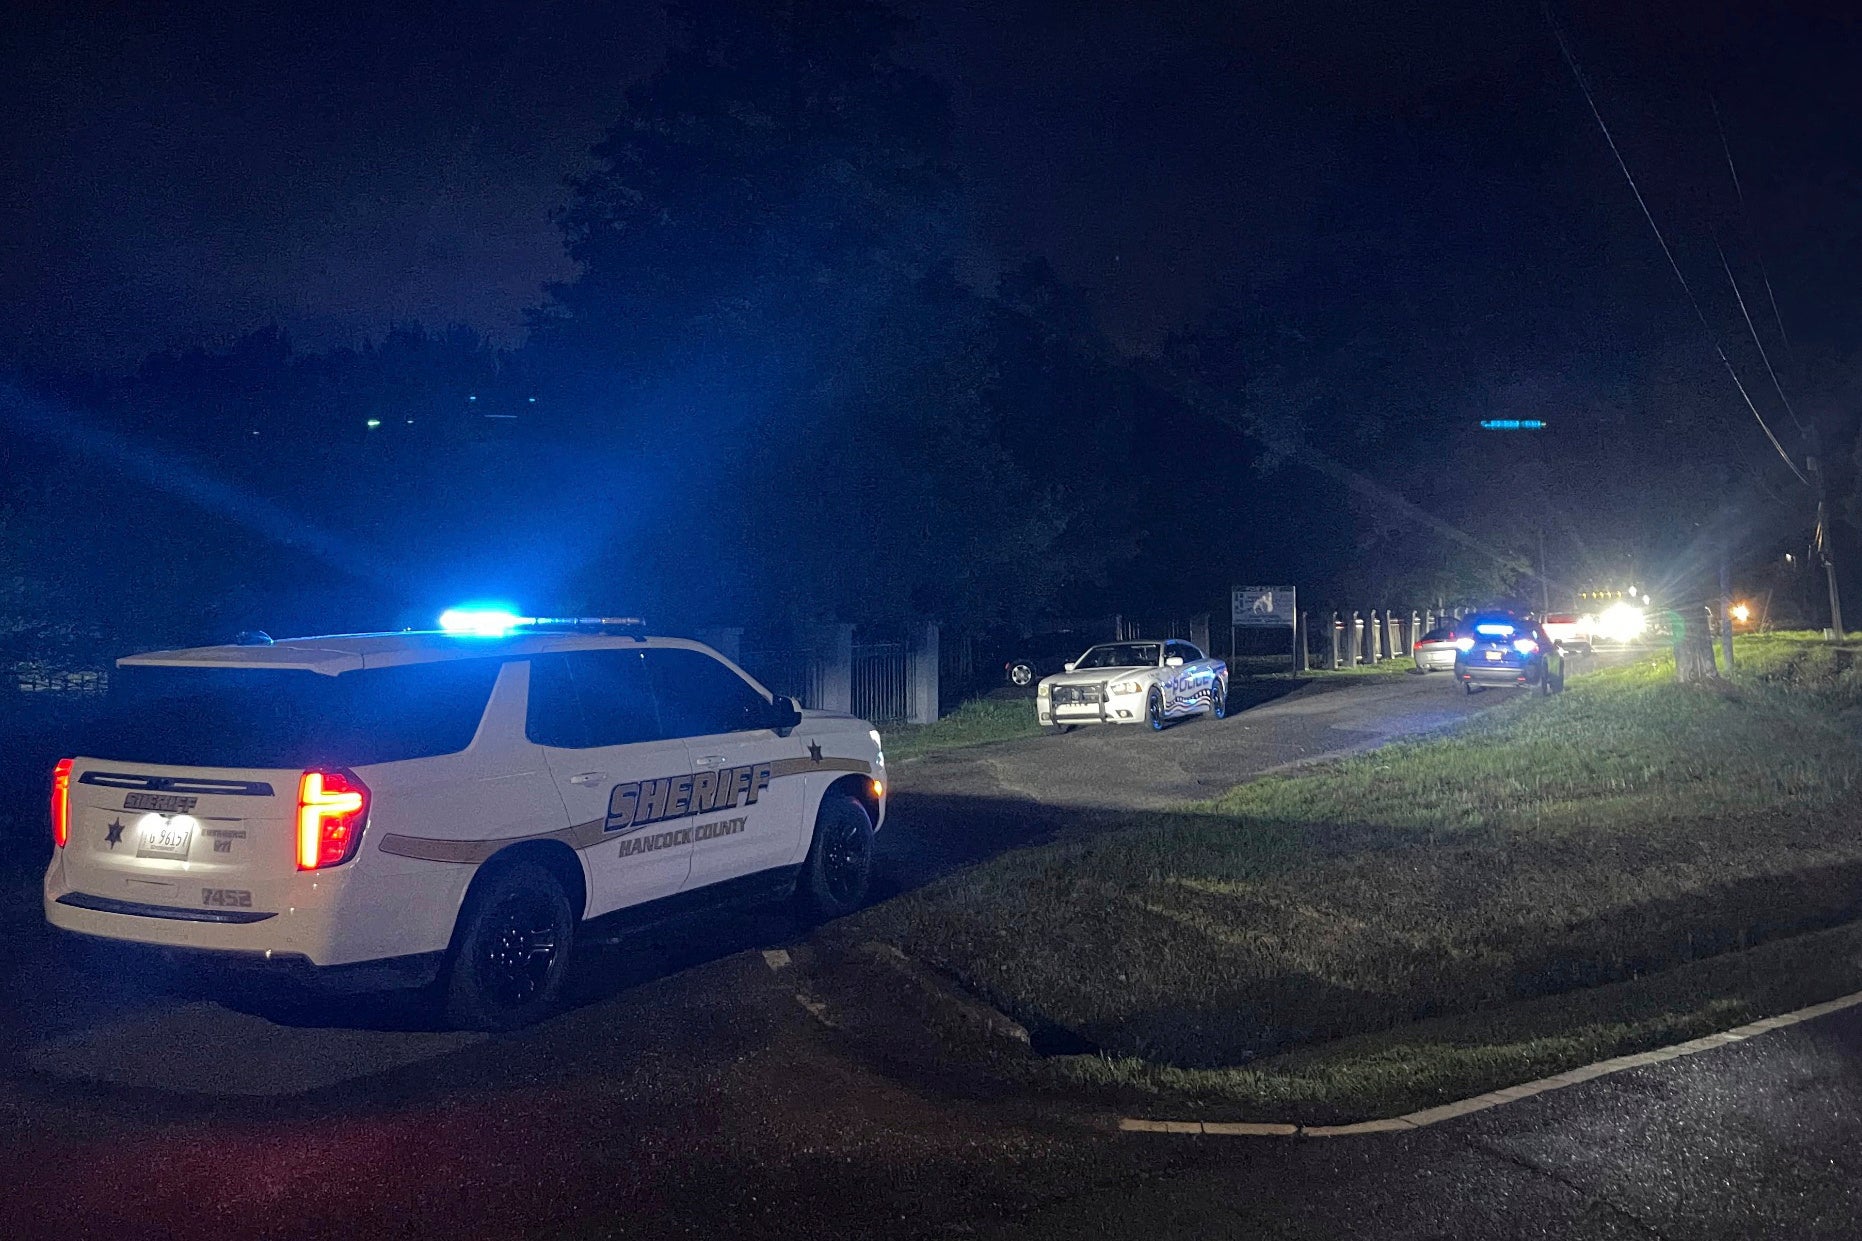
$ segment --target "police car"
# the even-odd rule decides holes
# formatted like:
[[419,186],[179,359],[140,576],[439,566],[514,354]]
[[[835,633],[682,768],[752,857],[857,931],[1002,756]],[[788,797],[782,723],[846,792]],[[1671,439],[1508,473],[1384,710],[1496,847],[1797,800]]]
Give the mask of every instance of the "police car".
[[109,718],[77,756],[56,763],[50,799],[55,850],[44,880],[44,910],[52,925],[80,935],[145,944],[246,964],[276,964],[354,986],[438,982],[450,1020],[466,1028],[511,1029],[544,1015],[557,995],[578,925],[601,915],[648,919],[728,901],[792,894],[821,917],[846,914],[865,899],[886,799],[880,734],[853,716],[800,709],[700,642],[648,636],[637,621],[529,620],[508,615],[449,612],[441,630],[286,639],[242,634],[238,644],[146,653],[118,661]]

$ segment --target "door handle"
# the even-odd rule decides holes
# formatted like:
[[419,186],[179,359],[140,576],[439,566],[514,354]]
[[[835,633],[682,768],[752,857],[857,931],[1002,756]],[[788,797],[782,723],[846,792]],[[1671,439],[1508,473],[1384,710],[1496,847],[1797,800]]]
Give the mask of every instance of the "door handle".
[[576,785],[591,785],[605,778],[605,773],[599,772],[586,772],[569,777],[569,783]]
[[694,765],[700,767],[713,767],[722,765],[724,760],[723,755],[700,755],[693,759]]

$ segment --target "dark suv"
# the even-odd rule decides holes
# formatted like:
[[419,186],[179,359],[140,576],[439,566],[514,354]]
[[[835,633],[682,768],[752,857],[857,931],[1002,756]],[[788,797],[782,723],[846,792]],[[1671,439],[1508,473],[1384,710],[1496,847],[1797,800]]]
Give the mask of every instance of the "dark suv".
[[1471,695],[1478,685],[1538,689],[1545,694],[1563,691],[1565,676],[1565,657],[1539,624],[1508,613],[1480,613],[1466,618],[1456,626],[1458,634],[1453,676]]

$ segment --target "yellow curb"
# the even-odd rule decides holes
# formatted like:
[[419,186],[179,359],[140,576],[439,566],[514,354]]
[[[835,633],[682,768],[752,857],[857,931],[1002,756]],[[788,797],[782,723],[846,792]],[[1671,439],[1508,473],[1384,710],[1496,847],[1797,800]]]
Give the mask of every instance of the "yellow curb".
[[1222,1136],[1287,1137],[1331,1137],[1409,1131],[1483,1111],[1634,1068],[1645,1067],[1725,1047],[1766,1032],[1795,1025],[1862,1005],[1862,991],[1652,1051],[1615,1057],[1528,1082],[1395,1117],[1340,1125],[1298,1126],[1289,1123],[1180,1121],[1120,1118],[1118,1126],[1121,1131]]
[[1390,1118],[1333,1126],[1305,1126],[1300,1129],[1301,1136],[1317,1138],[1415,1130],[1417,1126],[1405,1118]]
[[1241,1122],[1203,1122],[1202,1130],[1206,1135],[1221,1136],[1293,1136],[1298,1133],[1299,1127],[1292,1124]]

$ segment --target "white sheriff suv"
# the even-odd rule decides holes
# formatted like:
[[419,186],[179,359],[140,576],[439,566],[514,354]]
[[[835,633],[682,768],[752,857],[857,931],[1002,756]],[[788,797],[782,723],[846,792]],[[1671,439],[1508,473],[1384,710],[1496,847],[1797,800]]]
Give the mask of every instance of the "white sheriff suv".
[[1226,717],[1228,674],[1224,661],[1211,658],[1186,640],[1113,641],[1093,646],[1059,673],[1044,678],[1037,687],[1036,705],[1039,722],[1050,731],[1064,733],[1076,725],[1092,723],[1147,723],[1152,730],[1161,730],[1175,719],[1208,712],[1216,720]]
[[568,620],[488,625],[448,613],[458,632],[400,632],[277,640],[242,633],[239,644],[147,653],[118,661],[108,718],[77,756],[57,762],[50,799],[55,852],[44,879],[44,912],[54,926],[86,936],[160,946],[239,964],[278,965],[352,987],[439,982],[449,1020],[469,1028],[511,1028],[541,1017],[556,999],[578,924],[603,915],[650,920],[722,902],[793,894],[822,917],[849,913],[865,899],[886,796],[880,735],[865,722],[777,697],[707,645],[645,634],[637,623]]

